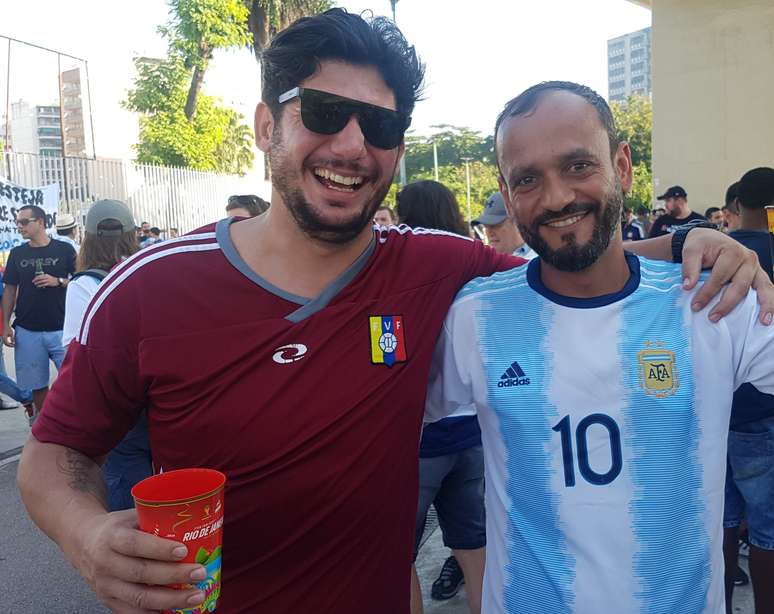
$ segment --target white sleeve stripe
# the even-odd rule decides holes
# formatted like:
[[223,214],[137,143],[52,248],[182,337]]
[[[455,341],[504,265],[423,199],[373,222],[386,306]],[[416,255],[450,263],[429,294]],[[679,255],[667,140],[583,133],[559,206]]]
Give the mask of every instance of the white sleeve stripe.
[[213,238],[215,233],[209,233],[205,235],[194,235],[186,237],[189,241],[181,241],[181,245],[173,247],[167,244],[167,249],[150,252],[139,252],[140,258],[134,257],[112,272],[109,277],[110,286],[103,291],[90,308],[82,326],[78,341],[82,345],[86,345],[88,341],[88,335],[91,321],[98,309],[112,291],[133,273],[144,265],[167,256],[188,252],[198,252],[216,250],[221,249],[217,242],[189,244],[191,239],[198,239]]

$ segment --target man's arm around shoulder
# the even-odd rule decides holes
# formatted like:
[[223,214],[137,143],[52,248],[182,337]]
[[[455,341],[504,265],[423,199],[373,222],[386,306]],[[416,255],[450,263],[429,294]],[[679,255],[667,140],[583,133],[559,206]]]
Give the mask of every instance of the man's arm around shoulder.
[[41,442],[31,435],[22,453],[17,479],[22,498],[32,519],[62,550],[66,557],[78,570],[104,604],[118,614],[189,608],[202,602],[205,596],[197,589],[175,590],[162,587],[168,584],[184,584],[203,580],[206,574],[202,565],[176,563],[187,554],[182,544],[141,532],[137,528],[135,509],[111,513],[107,512],[107,497],[100,467],[95,461],[75,450],[57,444]]

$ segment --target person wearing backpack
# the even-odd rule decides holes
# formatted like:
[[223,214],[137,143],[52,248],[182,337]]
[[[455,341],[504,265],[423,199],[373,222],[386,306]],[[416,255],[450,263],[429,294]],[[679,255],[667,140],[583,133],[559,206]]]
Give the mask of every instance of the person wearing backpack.
[[[134,220],[130,211],[124,203],[116,200],[100,200],[93,204],[86,216],[85,234],[77,260],[76,273],[71,280],[67,290],[63,336],[63,346],[68,347],[71,342],[77,343],[80,336],[84,313],[100,285],[115,265],[139,251]],[[139,481],[152,474],[152,466],[146,414],[142,413],[136,425],[109,454],[102,468],[108,491],[111,512],[134,507],[130,489]]]

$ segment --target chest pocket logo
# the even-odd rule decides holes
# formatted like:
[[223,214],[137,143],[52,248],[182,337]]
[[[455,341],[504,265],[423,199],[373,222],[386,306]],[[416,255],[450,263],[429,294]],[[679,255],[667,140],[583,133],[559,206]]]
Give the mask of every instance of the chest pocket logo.
[[287,344],[276,349],[272,357],[273,361],[279,364],[289,364],[299,361],[304,358],[307,352],[307,346],[300,344]]

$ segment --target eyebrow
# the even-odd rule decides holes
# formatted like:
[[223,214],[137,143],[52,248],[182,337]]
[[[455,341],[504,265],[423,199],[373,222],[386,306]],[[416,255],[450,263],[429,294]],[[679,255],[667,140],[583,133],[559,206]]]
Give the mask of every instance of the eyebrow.
[[[598,162],[598,156],[589,150],[583,147],[578,147],[561,155],[558,159],[561,166],[563,166],[574,160],[583,159],[588,159],[594,162]],[[516,177],[520,175],[538,174],[537,169],[531,165],[521,167],[516,167],[512,169],[508,176],[508,185],[511,186]]]

